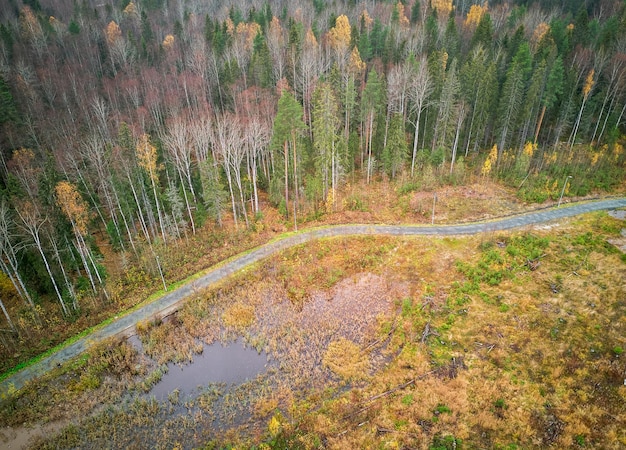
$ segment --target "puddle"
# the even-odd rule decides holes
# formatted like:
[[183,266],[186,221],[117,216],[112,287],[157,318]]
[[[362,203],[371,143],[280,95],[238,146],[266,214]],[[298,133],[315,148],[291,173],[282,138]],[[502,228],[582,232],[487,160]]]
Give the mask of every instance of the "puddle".
[[168,371],[149,393],[159,401],[166,400],[171,392],[178,388],[181,398],[197,393],[210,384],[220,384],[235,385],[253,379],[265,371],[270,364],[265,353],[259,353],[253,348],[244,346],[243,340],[239,339],[225,346],[218,343],[204,346],[203,354],[195,355],[192,363],[182,366],[168,364]]

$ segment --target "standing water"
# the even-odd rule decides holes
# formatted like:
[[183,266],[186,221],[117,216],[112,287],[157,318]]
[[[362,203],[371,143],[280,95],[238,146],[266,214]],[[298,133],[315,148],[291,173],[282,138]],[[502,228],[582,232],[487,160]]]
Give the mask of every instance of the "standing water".
[[182,396],[192,395],[196,389],[203,388],[210,384],[224,383],[230,385],[236,385],[252,379],[266,370],[268,363],[266,355],[258,352],[252,348],[245,347],[241,338],[225,346],[218,343],[204,346],[202,354],[195,355],[192,363],[182,366],[168,363],[168,371],[149,393],[159,400],[165,400],[171,392],[177,389]]

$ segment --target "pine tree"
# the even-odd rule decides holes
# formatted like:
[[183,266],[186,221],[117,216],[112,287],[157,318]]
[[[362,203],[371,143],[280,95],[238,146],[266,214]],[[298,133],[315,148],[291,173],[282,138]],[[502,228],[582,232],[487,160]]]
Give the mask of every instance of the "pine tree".
[[[277,154],[276,161],[283,161],[282,169],[284,180],[284,198],[287,217],[289,214],[289,181],[290,177],[289,171],[290,165],[292,168],[292,175],[291,179],[294,192],[294,211],[297,211],[298,205],[298,192],[299,188],[298,175],[298,158],[297,145],[299,133],[304,130],[306,126],[303,121],[303,108],[288,89],[284,89],[278,103],[278,108],[274,123],[273,133],[271,143],[271,147]],[[291,160],[290,149],[293,154],[293,160]],[[282,159],[280,156],[282,152]]]
[[10,91],[9,87],[2,76],[0,74],[0,124],[8,122],[14,122],[18,120],[18,114],[16,106],[12,95]]
[[345,149],[345,142],[339,135],[340,120],[336,97],[329,83],[320,83],[314,92],[313,121],[312,125],[313,131],[313,144],[316,151],[315,158],[316,175],[321,179],[322,183],[324,201],[327,197],[330,188],[334,199],[339,176],[343,168],[343,159],[345,159],[345,152],[340,151]]
[[395,178],[402,168],[408,154],[408,147],[404,130],[402,114],[394,113],[391,118],[389,127],[388,140],[383,152],[382,158],[385,169],[391,180]]
[[[361,98],[361,121],[363,125],[363,130],[365,145],[365,152],[367,155],[366,180],[369,185],[373,170],[374,158],[372,144],[374,134],[374,130],[377,126],[379,116],[384,109],[384,87],[375,69],[369,73],[367,82]],[[363,164],[364,157],[362,153],[361,159]]]
[[532,61],[529,47],[527,42],[523,42],[520,46],[508,70],[500,99],[498,127],[500,131],[499,151],[503,152],[508,142],[508,137],[516,125],[522,100],[523,100],[532,66]]

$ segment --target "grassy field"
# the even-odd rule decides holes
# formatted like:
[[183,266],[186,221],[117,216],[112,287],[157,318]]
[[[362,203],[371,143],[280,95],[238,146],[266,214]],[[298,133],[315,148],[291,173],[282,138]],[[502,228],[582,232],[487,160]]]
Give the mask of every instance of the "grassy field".
[[[170,321],[138,324],[141,352],[127,342],[105,342],[83,358],[30,386],[17,398],[1,406],[0,424],[12,427],[50,422],[63,424],[58,434],[37,440],[34,448],[175,447],[238,448],[537,448],[620,448],[626,445],[626,355],[626,266],[624,256],[606,241],[618,235],[624,223],[602,212],[513,233],[484,234],[476,237],[327,239],[290,249],[205,292],[200,292]],[[146,393],[172,364],[186,364],[206,344],[231,341],[239,337],[269,358],[271,369],[239,387],[207,384],[195,398],[180,398],[176,391],[161,403]]]

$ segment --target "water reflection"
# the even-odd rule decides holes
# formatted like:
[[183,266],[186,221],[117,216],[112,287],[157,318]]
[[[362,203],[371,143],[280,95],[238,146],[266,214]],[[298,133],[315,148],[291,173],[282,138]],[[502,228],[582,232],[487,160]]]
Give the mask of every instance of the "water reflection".
[[169,393],[177,389],[181,397],[187,396],[196,393],[201,389],[209,384],[224,383],[230,385],[240,384],[255,377],[264,372],[269,364],[265,353],[258,353],[255,349],[245,346],[244,342],[240,339],[225,346],[219,343],[204,346],[203,354],[195,355],[192,363],[182,366],[168,364],[169,371],[163,375],[162,379],[152,389],[149,394],[161,401],[167,399]]

